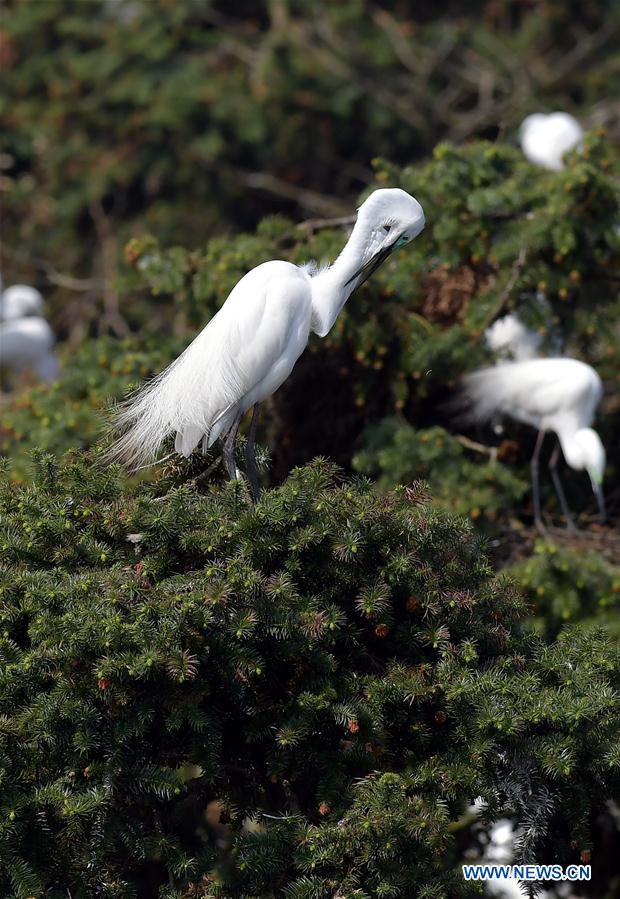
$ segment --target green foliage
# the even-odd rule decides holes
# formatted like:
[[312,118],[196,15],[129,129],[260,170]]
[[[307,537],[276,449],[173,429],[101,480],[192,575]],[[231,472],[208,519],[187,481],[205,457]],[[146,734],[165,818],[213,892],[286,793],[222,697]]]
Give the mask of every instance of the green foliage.
[[181,342],[168,340],[163,349],[160,340],[114,340],[109,337],[83,344],[74,351],[64,353],[61,379],[50,385],[35,385],[21,391],[12,399],[6,398],[0,425],[0,453],[10,456],[15,460],[12,470],[13,477],[23,479],[29,476],[28,450],[33,447],[62,453],[65,449],[90,446],[100,438],[105,424],[102,413],[112,399],[120,399],[131,386],[136,386],[163,366],[172,352],[182,350]]
[[[323,461],[295,472],[253,507],[242,483],[199,488],[191,462],[167,471],[164,479],[130,489],[115,468],[99,469],[96,458],[78,453],[63,460],[37,453],[31,485],[17,488],[5,474],[0,491],[0,807],[0,890],[14,896],[133,896],[302,897],[466,896],[471,888],[460,877],[454,833],[466,805],[478,794],[489,800],[488,820],[506,809],[525,822],[524,854],[552,836],[556,859],[571,858],[570,841],[586,846],[588,813],[620,786],[618,754],[620,655],[603,634],[565,634],[561,643],[547,648],[532,637],[510,636],[524,609],[510,586],[493,582],[477,536],[457,519],[426,504],[423,491],[412,487],[378,497],[364,481],[346,482]],[[218,800],[230,848],[223,855],[206,833],[205,807]]]
[[620,566],[599,552],[579,550],[544,540],[538,540],[531,556],[508,569],[510,575],[519,581],[532,608],[533,618],[530,624],[549,639],[554,639],[565,623],[579,621],[583,627],[604,624],[613,632],[618,635],[618,616],[620,609]]
[[406,484],[418,478],[426,480],[433,474],[435,499],[461,515],[465,515],[476,521],[483,517],[493,522],[502,511],[515,505],[527,491],[528,484],[514,475],[509,468],[496,462],[479,463],[470,460],[465,446],[443,428],[439,427],[418,430],[399,419],[386,419],[369,430],[364,447],[353,459],[354,469],[377,480],[380,489],[388,490],[396,483]]
[[419,4],[387,10],[383,4],[358,0],[316,6],[293,0],[231,4],[193,0],[53,0],[33,2],[16,0],[1,10],[3,91],[0,101],[0,127],[4,136],[3,181],[7,276],[22,279],[36,274],[57,285],[56,271],[88,274],[109,284],[116,277],[109,251],[140,230],[151,229],[166,244],[175,239],[194,245],[225,227],[253,227],[266,210],[303,209],[321,215],[343,210],[342,196],[353,196],[368,179],[370,160],[383,155],[401,165],[428,154],[438,140],[496,136],[498,129],[514,133],[525,115],[541,108],[574,110],[576,97],[587,110],[596,104],[598,120],[619,128],[615,99],[620,91],[615,42],[620,14],[615,5],[601,0],[524,5],[516,0],[469,3],[465,17],[457,4]]

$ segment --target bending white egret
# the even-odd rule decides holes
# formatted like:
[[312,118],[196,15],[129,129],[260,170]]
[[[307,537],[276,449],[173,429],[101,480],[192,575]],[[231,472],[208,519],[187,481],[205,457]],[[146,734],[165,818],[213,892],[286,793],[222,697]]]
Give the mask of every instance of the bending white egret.
[[522,151],[528,160],[534,164],[550,170],[560,170],[564,167],[563,158],[565,154],[581,143],[584,136],[583,128],[575,118],[567,113],[561,112],[556,112],[549,114],[538,113],[527,116],[521,126],[519,134]]
[[605,512],[602,484],[606,459],[604,447],[597,433],[591,428],[596,408],[604,392],[599,376],[590,366],[578,360],[567,358],[541,358],[518,362],[508,362],[474,372],[464,379],[463,398],[469,407],[472,419],[485,422],[501,415],[537,428],[539,432],[531,462],[533,499],[536,526],[542,530],[538,465],[540,453],[546,432],[554,432],[559,439],[548,464],[561,507],[570,528],[574,527],[557,469],[560,447],[568,465],[575,470],[584,470],[588,472],[603,520]]
[[175,452],[188,457],[201,441],[203,452],[222,436],[224,460],[231,480],[238,476],[234,453],[236,435],[243,415],[254,406],[246,448],[247,473],[254,497],[258,495],[258,481],[254,451],[258,404],[274,393],[288,377],[308,342],[311,331],[322,337],[328,334],[349,296],[399,247],[416,237],[425,225],[424,213],[418,201],[401,189],[382,189],[374,191],[359,209],[356,224],[341,254],[331,266],[320,271],[311,266],[299,266],[283,261],[271,261],[257,266],[240,280],[216,315],[177,360],[130,399],[118,415],[117,425],[125,432],[107,455],[134,469],[154,462],[164,439],[175,433]]

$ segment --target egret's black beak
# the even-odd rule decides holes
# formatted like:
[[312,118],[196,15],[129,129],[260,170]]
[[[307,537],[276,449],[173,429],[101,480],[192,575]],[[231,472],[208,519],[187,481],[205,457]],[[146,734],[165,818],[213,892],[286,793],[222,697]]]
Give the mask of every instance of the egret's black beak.
[[605,502],[602,486],[594,481],[592,481],[592,486],[594,494],[596,498],[600,516],[601,523],[604,523],[606,519],[606,515]]
[[347,281],[345,286],[358,279],[355,285],[355,289],[359,288],[383,263],[390,255],[395,248],[396,242],[390,245],[385,247],[379,251],[365,263],[361,266],[359,270]]

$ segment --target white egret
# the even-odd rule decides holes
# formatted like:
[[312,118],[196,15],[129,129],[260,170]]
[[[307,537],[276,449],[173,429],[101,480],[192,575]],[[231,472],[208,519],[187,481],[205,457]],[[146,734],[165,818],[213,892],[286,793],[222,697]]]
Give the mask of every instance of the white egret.
[[43,312],[43,297],[37,289],[27,285],[17,284],[6,289],[0,296],[0,321],[6,321],[29,316],[41,316]]
[[0,368],[19,374],[29,370],[33,372],[44,382],[54,381],[58,374],[58,364],[52,349],[55,341],[53,331],[47,322],[42,317],[23,317],[0,322]]
[[527,328],[516,313],[510,313],[496,320],[485,332],[485,340],[490,350],[500,359],[510,359],[519,361],[538,357],[542,339],[542,335]]
[[521,126],[519,134],[522,151],[528,160],[534,164],[550,170],[560,170],[564,167],[563,156],[582,142],[584,135],[584,131],[581,125],[573,116],[563,112],[555,112],[550,114],[537,113],[527,116]]
[[51,383],[58,375],[58,364],[53,351],[55,340],[52,329],[43,317],[43,297],[39,291],[27,285],[18,284],[7,288],[0,296],[0,367],[16,374],[31,370],[43,381]]
[[258,404],[274,393],[290,375],[312,332],[321,337],[327,336],[348,298],[396,249],[419,235],[425,224],[424,213],[418,201],[401,189],[378,189],[359,208],[356,223],[346,245],[335,262],[324,270],[277,260],[263,263],[246,274],[234,288],[222,307],[180,357],[130,399],[119,412],[117,424],[124,433],[106,456],[135,469],[154,462],[164,439],[175,434],[175,452],[187,458],[201,442],[203,453],[221,436],[225,463],[231,480],[238,477],[234,453],[236,435],[243,415],[254,407],[246,448],[247,473],[253,495],[258,496],[258,481],[254,451]]
[[531,465],[535,525],[542,531],[539,479],[539,457],[546,432],[556,433],[557,441],[549,465],[554,485],[569,528],[574,527],[557,469],[560,448],[568,465],[573,469],[587,471],[603,520],[605,513],[602,484],[606,458],[605,451],[599,436],[591,427],[596,409],[603,393],[601,380],[592,367],[578,360],[567,358],[538,358],[524,361],[500,363],[492,367],[476,371],[465,377],[462,396],[474,420],[489,421],[501,415],[532,426],[539,430]]

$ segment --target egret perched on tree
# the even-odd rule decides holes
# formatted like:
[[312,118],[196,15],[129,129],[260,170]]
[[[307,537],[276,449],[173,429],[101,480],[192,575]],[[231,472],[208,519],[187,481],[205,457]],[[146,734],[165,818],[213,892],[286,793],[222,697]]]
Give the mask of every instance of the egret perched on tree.
[[0,367],[17,374],[27,371],[32,371],[43,381],[51,383],[58,375],[58,364],[53,349],[55,339],[51,327],[43,317],[43,298],[38,290],[26,285],[15,285],[6,289],[0,296]]
[[538,113],[530,115],[523,121],[519,132],[522,151],[527,159],[534,164],[550,170],[561,170],[564,164],[563,159],[565,154],[581,143],[584,136],[583,128],[575,118],[565,112],[555,112],[550,114],[544,114]]
[[246,469],[254,497],[258,495],[258,481],[254,451],[258,404],[274,393],[290,375],[312,332],[326,337],[351,293],[365,282],[394,251],[419,235],[425,224],[424,212],[418,201],[401,189],[378,189],[359,208],[355,226],[341,254],[332,265],[322,270],[310,265],[299,266],[283,261],[269,261],[256,267],[239,280],[222,307],[180,357],[124,404],[118,415],[117,424],[124,433],[107,455],[134,469],[154,462],[165,437],[175,434],[175,452],[186,457],[202,442],[203,453],[221,436],[225,463],[231,480],[239,477],[234,455],[236,435],[243,415],[254,407],[246,447]]
[[508,362],[474,372],[465,377],[461,399],[469,408],[468,418],[485,422],[501,415],[537,428],[539,432],[531,462],[532,485],[535,521],[538,528],[542,529],[539,480],[539,457],[546,432],[554,432],[558,439],[549,463],[554,485],[569,528],[574,526],[557,470],[560,448],[568,465],[575,470],[587,470],[602,518],[605,514],[602,484],[606,458],[605,451],[599,436],[591,427],[596,409],[603,392],[601,380],[592,367],[578,360],[567,358],[538,358],[517,362]]

